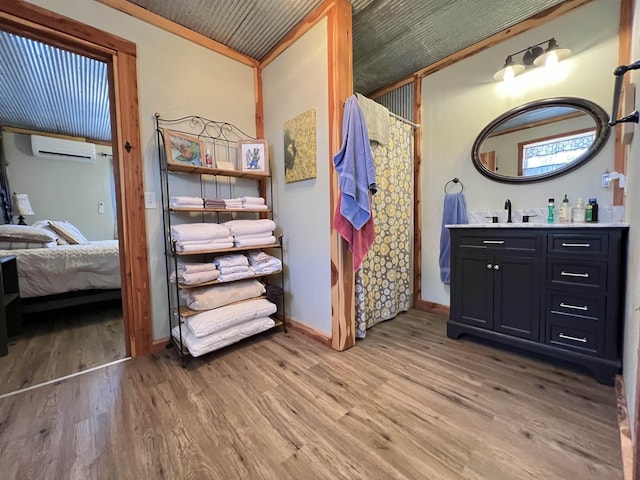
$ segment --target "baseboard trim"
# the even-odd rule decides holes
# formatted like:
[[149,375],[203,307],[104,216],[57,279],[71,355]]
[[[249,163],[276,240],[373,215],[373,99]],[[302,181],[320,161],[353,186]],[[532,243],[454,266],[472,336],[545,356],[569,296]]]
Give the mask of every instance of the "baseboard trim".
[[430,312],[435,312],[444,314],[449,315],[450,313],[450,306],[444,305],[438,303],[421,300],[416,300],[414,306],[418,310]]
[[169,344],[171,338],[167,336],[153,341],[150,348],[150,353],[154,353],[162,350],[166,348],[167,344]]
[[321,343],[330,348],[332,347],[332,338],[323,332],[319,331],[314,328],[302,323],[287,317],[286,324],[287,327],[292,329],[303,334],[320,343]]
[[623,471],[623,480],[633,480],[633,454],[634,450],[630,430],[624,383],[623,377],[616,374],[615,383],[615,387],[617,402],[617,413],[620,436],[621,452]]

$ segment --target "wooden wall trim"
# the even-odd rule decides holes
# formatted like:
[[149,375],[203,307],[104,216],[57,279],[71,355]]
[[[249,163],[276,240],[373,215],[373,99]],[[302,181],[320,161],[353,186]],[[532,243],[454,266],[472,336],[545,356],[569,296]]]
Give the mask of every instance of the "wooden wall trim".
[[422,82],[420,76],[414,76],[413,85],[413,122],[421,126],[414,129],[414,161],[413,170],[414,188],[413,186],[414,211],[413,220],[414,218],[413,261],[413,302],[422,301],[421,289],[422,245],[422,195],[421,191],[422,177],[422,140],[423,136],[422,115]]
[[335,6],[329,12],[328,22],[329,76],[329,148],[331,158],[327,159],[331,163],[330,172],[330,197],[329,201],[330,217],[331,285],[332,317],[332,347],[340,352],[355,345],[355,293],[353,265],[353,259],[346,242],[333,227],[335,211],[340,192],[337,173],[333,167],[332,157],[341,149],[342,137],[341,133],[345,99],[353,94],[353,78],[352,27],[351,4],[346,0],[335,0]]
[[328,16],[330,12],[334,7],[335,0],[326,0],[299,23],[273,48],[260,60],[260,68],[263,69],[279,56],[283,52],[292,45],[326,16]]
[[430,312],[435,312],[444,314],[448,316],[450,313],[450,306],[444,305],[438,303],[420,300],[415,302],[414,308],[418,310]]
[[150,353],[160,352],[166,349],[168,345],[173,345],[171,344],[170,343],[170,337],[168,336],[153,341],[150,348]]
[[241,63],[245,65],[253,67],[259,65],[257,60],[242,53],[174,22],[169,20],[126,0],[95,0],[112,8],[120,11],[140,20],[153,25],[183,38]]
[[591,0],[566,0],[562,3],[551,7],[513,26],[495,34],[475,44],[470,46],[416,72],[410,76],[399,80],[366,95],[370,97],[374,98],[389,92],[412,82],[415,75],[421,78],[438,71],[506,40],[529,30],[540,26],[565,14],[574,9],[593,1]]
[[[620,11],[618,65],[624,65],[632,63],[631,56],[634,0],[621,0]],[[615,171],[626,174],[627,152],[627,145],[623,144],[622,139],[624,132],[625,124],[618,124],[615,128],[615,148],[614,167]],[[624,205],[625,201],[624,189],[620,188],[618,182],[613,182],[613,205]],[[630,84],[630,75],[623,76],[623,89]],[[619,117],[630,112],[619,113],[621,112],[612,112],[613,116],[617,113]],[[620,111],[624,106],[624,102],[620,102]],[[612,75],[612,82],[614,78]]]
[[[143,186],[143,167],[141,151],[137,89],[136,49],[135,44],[44,9],[17,0],[9,4],[5,3],[0,4],[0,29],[11,28],[14,33],[33,37],[60,48],[69,49],[77,53],[99,59],[107,63],[109,75],[114,171],[118,209],[117,213],[119,233],[123,312],[127,351],[128,355],[135,356],[148,353],[151,343],[151,322],[148,265]],[[133,147],[129,153],[123,148],[127,141]]]
[[286,323],[287,327],[291,329],[301,333],[310,338],[332,349],[332,337],[316,329],[298,321],[287,317]]

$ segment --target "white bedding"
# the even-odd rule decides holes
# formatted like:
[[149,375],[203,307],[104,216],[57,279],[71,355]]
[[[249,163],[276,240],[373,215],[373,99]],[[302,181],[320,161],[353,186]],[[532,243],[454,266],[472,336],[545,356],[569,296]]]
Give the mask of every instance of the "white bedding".
[[[274,320],[268,317],[248,321],[243,323],[200,338],[196,337],[184,324],[182,327],[182,336],[183,344],[187,346],[190,354],[195,357],[214,351],[248,337],[266,330],[275,326]],[[179,343],[180,335],[179,327],[175,326],[171,332],[174,337]]]
[[277,311],[276,305],[266,299],[260,298],[221,307],[207,311],[185,318],[181,317],[186,323],[190,331],[198,338],[203,337],[234,326],[244,322],[258,318],[269,316]]
[[115,289],[120,288],[120,272],[118,240],[101,240],[79,245],[61,245],[52,248],[5,250],[0,250],[0,256],[16,255],[17,259],[18,275],[20,294],[22,298],[36,297],[73,291],[95,289]]

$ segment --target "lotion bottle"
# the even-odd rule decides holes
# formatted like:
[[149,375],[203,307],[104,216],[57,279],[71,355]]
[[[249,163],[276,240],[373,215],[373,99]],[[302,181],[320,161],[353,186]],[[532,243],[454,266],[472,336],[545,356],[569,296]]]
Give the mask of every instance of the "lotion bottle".
[[562,206],[560,210],[559,222],[562,223],[570,223],[571,221],[571,209],[567,195],[566,193],[562,202]]

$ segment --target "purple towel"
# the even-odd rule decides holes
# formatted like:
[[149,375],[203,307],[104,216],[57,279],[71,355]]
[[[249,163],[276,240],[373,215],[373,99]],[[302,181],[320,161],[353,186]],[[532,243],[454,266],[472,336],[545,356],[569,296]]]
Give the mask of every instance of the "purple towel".
[[448,229],[444,225],[451,224],[468,224],[467,214],[466,201],[462,191],[457,193],[445,193],[441,232],[440,243],[440,255],[439,260],[441,281],[446,284],[450,284],[450,234]]
[[375,194],[375,169],[366,126],[362,112],[354,94],[346,100],[344,113],[342,133],[343,141],[341,149],[333,159],[336,170],[338,172],[341,195],[340,213],[353,225],[356,230],[360,230],[367,222],[371,216],[371,211],[369,194],[370,190]]

